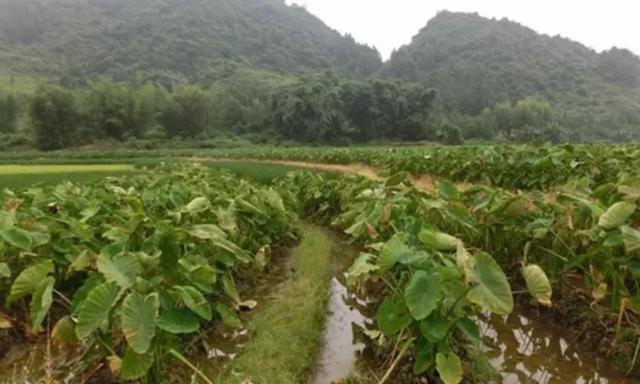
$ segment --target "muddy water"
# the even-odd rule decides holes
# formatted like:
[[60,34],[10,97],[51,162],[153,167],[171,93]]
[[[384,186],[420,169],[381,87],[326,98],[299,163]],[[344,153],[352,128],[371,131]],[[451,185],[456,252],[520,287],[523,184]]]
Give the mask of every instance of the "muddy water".
[[620,373],[613,370],[609,361],[577,349],[575,345],[563,337],[561,329],[556,328],[536,312],[517,308],[512,315],[505,318],[498,316],[485,317],[479,320],[485,346],[492,363],[503,378],[502,384],[620,384],[633,383]]
[[365,349],[366,345],[356,340],[357,328],[363,329],[374,322],[366,316],[369,303],[364,297],[352,293],[345,287],[344,273],[352,263],[358,253],[357,249],[342,242],[338,236],[330,234],[334,241],[334,247],[332,251],[334,274],[330,287],[330,295],[328,303],[328,310],[323,337],[323,346],[318,361],[315,376],[310,383],[317,384],[332,384],[351,375],[357,376],[356,364],[361,353]]

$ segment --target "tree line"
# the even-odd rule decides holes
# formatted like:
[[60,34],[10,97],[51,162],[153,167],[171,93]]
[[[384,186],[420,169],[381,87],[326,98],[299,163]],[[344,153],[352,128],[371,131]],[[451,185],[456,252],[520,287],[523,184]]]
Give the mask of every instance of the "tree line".
[[483,141],[528,142],[537,140],[559,142],[566,138],[559,115],[547,102],[531,98],[514,103],[502,102],[475,115],[464,115],[446,109],[435,90],[418,84],[383,79],[345,80],[330,72],[291,78],[248,72],[231,77],[206,89],[193,85],[178,85],[170,89],[152,83],[138,84],[100,80],[77,88],[43,83],[32,93],[16,95],[0,90],[0,135],[4,136],[3,145],[30,145],[41,150],[54,150],[110,141],[117,145],[124,143],[145,147],[170,146],[172,141],[190,142],[194,145],[219,145],[215,138],[226,137],[239,137],[254,143],[273,144],[292,142],[308,144],[349,145],[353,143],[408,142],[430,141],[462,145],[466,140]]

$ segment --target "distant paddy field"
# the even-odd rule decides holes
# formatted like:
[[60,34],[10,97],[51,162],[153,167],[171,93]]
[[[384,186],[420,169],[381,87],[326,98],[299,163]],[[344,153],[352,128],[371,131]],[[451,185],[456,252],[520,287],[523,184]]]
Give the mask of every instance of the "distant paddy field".
[[131,173],[136,171],[134,165],[124,164],[85,164],[81,165],[76,164],[72,165],[0,165],[0,188],[24,188],[28,187],[55,184],[66,181],[81,182],[90,182],[99,180],[109,176],[118,176]]

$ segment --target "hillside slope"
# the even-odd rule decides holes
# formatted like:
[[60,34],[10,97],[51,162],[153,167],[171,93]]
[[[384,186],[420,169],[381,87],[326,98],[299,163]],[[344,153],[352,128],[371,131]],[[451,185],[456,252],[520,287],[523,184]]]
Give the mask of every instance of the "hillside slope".
[[488,19],[473,14],[441,12],[434,18],[415,36],[410,44],[397,50],[383,68],[384,75],[412,81],[424,82],[438,90],[446,105],[463,113],[476,114],[500,101],[515,101],[530,96],[540,97],[566,112],[567,118],[577,125],[597,126],[613,119],[619,127],[640,130],[640,59],[628,50],[614,49],[600,54],[579,43],[563,38],[543,35],[512,21]]
[[354,76],[365,76],[377,71],[381,64],[378,52],[374,49],[358,44],[348,36],[341,36],[303,8],[286,5],[283,0],[0,0],[0,67],[4,73],[19,75],[33,75],[54,78],[68,78],[110,76],[117,80],[159,80],[163,82],[190,81],[206,83],[237,67],[291,73],[331,69]]

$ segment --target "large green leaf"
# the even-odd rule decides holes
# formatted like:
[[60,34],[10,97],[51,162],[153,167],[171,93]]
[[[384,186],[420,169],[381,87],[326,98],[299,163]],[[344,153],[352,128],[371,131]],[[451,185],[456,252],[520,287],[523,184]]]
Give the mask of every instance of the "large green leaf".
[[54,269],[53,263],[49,260],[47,260],[31,266],[23,270],[13,282],[8,300],[10,303],[23,296],[33,293],[39,285],[49,274],[53,273]]
[[150,294],[145,297],[136,292],[132,292],[123,299],[121,314],[121,327],[128,344],[132,350],[139,354],[143,354],[147,352],[155,335],[156,322],[159,302],[157,294]]
[[129,289],[135,282],[135,278],[141,271],[141,267],[138,261],[132,254],[126,253],[119,253],[113,256],[111,256],[105,253],[101,253],[97,259],[97,269],[104,275],[106,282],[114,282],[119,285],[122,289]]
[[7,263],[0,263],[0,278],[7,278],[11,277],[11,271]]
[[630,253],[636,251],[640,248],[640,232],[636,229],[629,226],[623,226],[619,229],[621,231],[626,252]]
[[187,232],[192,236],[199,239],[206,240],[210,240],[222,238],[226,238],[226,233],[219,227],[215,225],[211,224],[202,224],[200,225],[195,225]]
[[599,220],[598,225],[604,229],[614,229],[619,227],[624,224],[631,216],[635,211],[637,207],[635,203],[630,202],[626,201],[622,201],[614,204],[602,215],[600,216]]
[[33,293],[30,304],[30,314],[32,322],[32,328],[33,332],[37,333],[40,331],[40,327],[48,312],[53,302],[53,290],[56,278],[49,276],[42,280],[39,284],[35,291]]
[[371,274],[379,269],[378,265],[371,264],[371,260],[375,258],[375,256],[371,254],[367,253],[361,253],[350,268],[345,275],[349,286],[353,286],[360,278],[367,279]]
[[434,313],[426,319],[420,322],[420,330],[423,336],[432,343],[438,343],[444,339],[447,335],[454,324],[455,319],[446,317],[437,313]]
[[117,303],[121,290],[116,284],[110,283],[105,283],[96,287],[90,291],[86,298],[79,307],[76,315],[77,319],[76,330],[76,334],[79,339],[83,339],[87,337],[97,329],[101,323],[108,319],[111,308]]
[[160,264],[165,274],[172,275],[176,272],[177,267],[181,252],[179,243],[174,232],[167,232],[160,235],[159,246],[161,251],[160,260]]
[[234,311],[230,308],[224,304],[218,303],[216,306],[216,311],[220,314],[224,324],[231,328],[242,328],[242,323]]
[[479,305],[484,309],[500,315],[505,315],[510,313],[513,309],[513,299],[510,286],[504,273],[500,267],[492,257],[485,253],[480,253],[475,256],[475,264],[473,274],[473,280],[477,285],[468,293],[467,297],[470,301]]
[[523,275],[530,294],[540,303],[546,306],[551,306],[552,288],[548,278],[542,268],[535,264],[531,264],[523,267]]
[[75,324],[70,316],[64,316],[57,322],[51,332],[51,337],[54,342],[62,344],[72,344],[78,341],[77,337],[75,333]]
[[185,334],[194,332],[198,330],[200,326],[199,320],[191,311],[171,306],[161,312],[156,324],[158,328],[173,334]]
[[377,261],[378,266],[382,272],[386,271],[392,268],[400,258],[411,251],[406,244],[405,241],[406,236],[401,233],[397,233],[389,240],[384,244],[379,253]]
[[410,312],[415,320],[422,320],[429,316],[436,307],[441,298],[442,279],[440,275],[436,273],[430,274],[424,271],[417,271],[412,277],[406,287],[404,297]]
[[189,203],[185,206],[185,211],[191,213],[198,213],[202,212],[206,210],[210,207],[211,204],[209,200],[205,197],[199,197],[194,199]]
[[449,251],[456,250],[460,241],[460,240],[456,238],[445,233],[433,230],[427,229],[423,229],[418,235],[419,240],[424,244],[429,247],[436,250],[445,251]]
[[212,320],[212,309],[210,304],[199,290],[191,286],[175,286],[174,289],[181,299],[185,306],[199,316],[208,321]]
[[144,377],[153,364],[154,360],[154,353],[138,354],[130,348],[127,348],[123,357],[121,366],[120,377],[125,380],[135,380]]
[[13,227],[0,231],[0,237],[9,244],[13,246],[22,250],[28,251],[32,249],[33,243],[30,233],[24,230],[17,227]]
[[438,353],[436,356],[436,368],[440,376],[440,378],[444,384],[458,384],[462,381],[463,375],[463,371],[461,362],[459,358],[456,354],[452,353],[442,354],[444,353]]
[[404,304],[391,298],[386,298],[378,309],[376,317],[378,327],[383,334],[387,336],[391,336],[397,333],[411,324],[412,318]]

